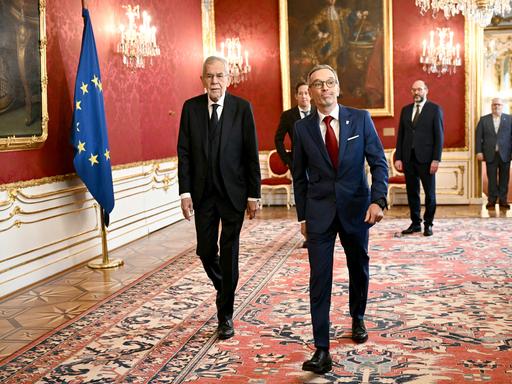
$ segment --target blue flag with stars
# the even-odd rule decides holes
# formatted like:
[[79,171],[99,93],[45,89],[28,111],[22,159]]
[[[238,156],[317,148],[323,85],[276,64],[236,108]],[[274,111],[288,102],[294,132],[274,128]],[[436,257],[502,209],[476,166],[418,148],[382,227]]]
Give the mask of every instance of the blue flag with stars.
[[114,198],[111,166],[101,78],[99,65],[93,31],[88,10],[83,8],[84,27],[80,57],[76,79],[74,97],[74,105],[72,129],[72,143],[74,147],[74,166],[77,173],[100,206],[107,227],[109,223],[109,216],[114,206]]

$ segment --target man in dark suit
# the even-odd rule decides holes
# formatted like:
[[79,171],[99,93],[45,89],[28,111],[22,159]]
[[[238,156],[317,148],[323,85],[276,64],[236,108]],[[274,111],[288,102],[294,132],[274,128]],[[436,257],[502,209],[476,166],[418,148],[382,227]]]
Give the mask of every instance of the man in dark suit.
[[492,113],[481,117],[476,130],[476,149],[477,159],[481,161],[485,160],[488,180],[488,201],[486,207],[489,209],[494,208],[498,200],[501,208],[509,209],[510,206],[507,201],[512,145],[512,120],[510,115],[503,113],[503,101],[499,98],[494,98],[491,105]]
[[[317,112],[296,123],[294,133],[293,179],[297,213],[302,233],[307,235],[310,270],[310,300],[313,331],[316,350],[312,358],[303,363],[302,369],[322,374],[332,369],[332,360],[329,353],[329,315],[332,289],[333,257],[335,243],[337,234],[345,251],[349,273],[349,307],[352,320],[352,339],[359,344],[369,339],[364,320],[368,292],[369,274],[368,240],[370,227],[383,218],[383,210],[386,206],[388,167],[382,145],[368,112],[347,107],[337,104],[340,88],[337,75],[333,68],[327,65],[317,65],[309,72],[308,79],[311,94],[317,108]],[[372,177],[372,184],[369,188],[365,170],[365,159],[369,165]]]
[[436,207],[435,174],[438,169],[441,158],[444,135],[442,109],[437,105],[427,100],[428,89],[423,80],[418,80],[413,83],[411,91],[414,102],[404,107],[401,112],[396,146],[395,165],[396,169],[405,174],[407,195],[410,212],[411,226],[401,232],[405,235],[421,231],[420,200],[420,180],[425,194],[424,236],[429,236],[433,234],[432,228]]
[[[220,339],[227,339],[235,335],[232,318],[235,292],[238,280],[239,239],[245,211],[250,219],[255,218],[260,191],[260,172],[256,131],[251,105],[247,101],[226,92],[229,82],[228,65],[223,58],[212,56],[205,59],[201,79],[207,93],[187,100],[183,106],[178,141],[178,172],[181,207],[184,216],[188,221],[194,215],[197,239],[197,253],[203,263],[204,269],[217,291],[218,335]],[[222,228],[219,241],[219,222]]]
[[[280,157],[290,170],[292,169],[293,149],[293,131],[295,122],[315,112],[311,104],[311,97],[309,93],[309,88],[307,83],[302,81],[295,86],[295,98],[298,104],[294,107],[285,111],[281,115],[279,125],[275,135],[275,143],[276,149]],[[286,134],[289,138],[291,143],[291,151],[287,151],[284,142]],[[302,247],[307,249],[307,240],[304,240]]]
[[[293,130],[295,122],[307,116],[312,112],[311,99],[307,83],[303,82],[299,82],[295,88],[295,98],[297,102],[297,106],[294,107],[285,111],[281,115],[279,125],[275,135],[275,143],[276,149],[280,157],[290,170],[292,169],[293,143]],[[284,141],[287,134],[291,142],[291,152],[288,152],[285,146]]]

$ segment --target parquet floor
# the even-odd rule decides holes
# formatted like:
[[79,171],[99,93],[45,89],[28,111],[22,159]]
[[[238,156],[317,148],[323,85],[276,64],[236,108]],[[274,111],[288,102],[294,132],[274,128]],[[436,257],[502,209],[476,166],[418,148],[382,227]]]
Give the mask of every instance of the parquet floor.
[[[79,315],[94,305],[141,276],[153,270],[170,258],[195,245],[195,232],[193,222],[181,221],[111,252],[109,257],[123,259],[125,264],[120,268],[109,270],[93,270],[84,265],[79,266],[0,300],[0,360],[67,321]],[[435,218],[448,217],[495,217],[512,218],[512,211],[497,210],[489,211],[478,205],[469,206],[438,206]],[[288,218],[296,221],[295,208],[288,210],[284,207],[265,207],[259,213],[256,220],[278,218]],[[386,217],[408,218],[409,214],[407,206],[394,206],[386,213]]]

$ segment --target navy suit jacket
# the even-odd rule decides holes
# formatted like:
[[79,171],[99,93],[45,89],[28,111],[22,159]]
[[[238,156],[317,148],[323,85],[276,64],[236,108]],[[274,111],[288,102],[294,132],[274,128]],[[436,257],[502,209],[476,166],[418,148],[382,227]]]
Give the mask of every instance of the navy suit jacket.
[[476,153],[483,153],[485,161],[491,162],[493,161],[496,149],[496,144],[498,144],[499,152],[503,162],[507,162],[511,160],[512,144],[512,120],[511,115],[502,113],[498,133],[496,135],[492,114],[484,115],[480,120],[477,126],[476,133]]
[[407,105],[402,109],[400,119],[396,147],[395,160],[399,160],[409,163],[413,144],[416,158],[420,163],[430,163],[434,160],[441,161],[442,150],[444,138],[443,117],[443,110],[437,105],[427,100],[421,111],[420,115],[415,127],[412,124],[412,120],[414,103]]
[[[368,111],[350,108],[340,105],[339,120],[339,150],[337,172],[332,165],[319,127],[319,116],[317,112],[295,123],[294,133],[293,180],[296,208],[299,221],[306,220],[308,232],[323,233],[328,229],[337,214],[346,233],[365,233],[370,226],[364,222],[366,212],[371,202],[387,196],[388,166],[382,145]],[[371,190],[368,184],[365,168],[365,160],[369,163],[372,178]]]
[[[260,198],[260,191],[261,179],[256,131],[251,105],[244,99],[226,93],[223,109],[220,121],[221,126],[219,158],[220,174],[229,199],[237,210],[242,211],[247,207],[247,197]],[[178,169],[179,193],[191,193],[193,204],[197,206],[203,197],[208,169],[208,124],[209,118],[207,93],[188,100],[184,103],[181,116],[177,150],[178,154]]]

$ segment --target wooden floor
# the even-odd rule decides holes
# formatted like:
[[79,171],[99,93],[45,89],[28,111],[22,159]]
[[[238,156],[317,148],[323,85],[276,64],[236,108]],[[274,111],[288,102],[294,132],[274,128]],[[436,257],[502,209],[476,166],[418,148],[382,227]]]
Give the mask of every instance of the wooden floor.
[[[109,253],[111,258],[120,258],[124,260],[124,266],[111,270],[91,270],[85,265],[79,266],[38,284],[11,295],[0,300],[0,360],[5,357],[69,320],[77,316],[130,283],[156,268],[167,260],[195,245],[195,231],[193,222],[181,221]],[[473,205],[469,206],[438,206],[435,218],[466,217],[495,217],[512,218],[512,211],[496,210],[487,211],[484,206]],[[296,221],[294,208],[288,210],[283,207],[264,207],[256,219],[288,218]],[[407,206],[394,206],[386,213],[385,217],[409,218]]]

